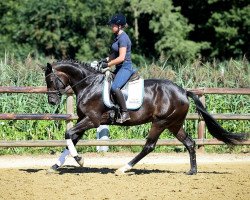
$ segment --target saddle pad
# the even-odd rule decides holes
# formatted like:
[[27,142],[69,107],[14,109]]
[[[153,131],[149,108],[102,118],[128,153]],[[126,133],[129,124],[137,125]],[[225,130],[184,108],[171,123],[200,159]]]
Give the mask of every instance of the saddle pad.
[[[144,79],[140,79],[130,82],[128,82],[122,91],[123,95],[125,96],[127,109],[132,110],[134,110],[140,108],[143,102],[144,92]],[[112,83],[112,81],[110,85],[110,82],[105,79],[104,81],[103,88],[103,92],[102,97],[103,95],[103,101],[106,106],[110,108],[115,107],[115,106],[111,100],[110,97],[110,87]]]

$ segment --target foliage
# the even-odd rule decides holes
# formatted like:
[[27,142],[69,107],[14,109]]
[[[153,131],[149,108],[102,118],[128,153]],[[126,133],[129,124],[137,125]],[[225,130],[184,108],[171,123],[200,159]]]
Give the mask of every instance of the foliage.
[[191,23],[195,25],[195,29],[190,33],[190,39],[197,42],[200,41],[205,41],[210,43],[210,48],[205,50],[201,52],[203,57],[216,57],[222,59],[228,59],[232,57],[237,58],[241,57],[245,55],[249,56],[249,44],[250,12],[249,2],[244,0],[227,0],[191,1],[173,0],[175,6],[181,6],[181,12],[189,21]]
[[[59,0],[52,1],[46,0],[42,1],[36,0],[32,1],[26,0],[12,6],[12,2],[3,2],[1,3],[10,9],[10,14],[4,14],[1,21],[4,23],[5,31],[1,32],[3,36],[8,35],[12,38],[6,41],[5,43],[9,42],[15,46],[20,45],[26,45],[32,54],[32,49],[37,49],[40,53],[44,53],[46,55],[53,55],[59,58],[69,58],[92,59],[97,53],[97,56],[103,55],[106,50],[107,43],[102,37],[109,38],[107,28],[100,28],[98,31],[97,27],[106,25],[103,19],[108,19],[109,13],[104,14],[107,9],[101,9],[105,6],[103,1],[97,1],[94,3],[91,1],[86,1],[82,2]],[[112,3],[109,0],[109,5]],[[9,34],[3,34],[5,32]]]
[[[192,63],[186,63],[176,66],[162,58],[162,59],[149,65],[145,64],[139,71],[146,78],[168,78],[185,88],[210,87],[248,87],[250,83],[249,76],[249,62],[246,60],[232,60],[225,62],[202,63],[199,59]],[[21,120],[0,120],[0,140],[44,140],[51,139],[60,140],[64,139],[64,133],[66,126],[65,121]],[[33,58],[28,56],[23,63],[13,58],[11,54],[6,54],[4,59],[0,60],[0,72],[1,74],[0,85],[7,86],[38,86],[45,85],[43,71],[38,67],[37,63],[44,63],[47,61],[39,57]],[[44,94],[0,94],[0,113],[66,113],[64,95],[59,108],[52,106],[47,103],[47,96]],[[235,113],[242,114],[250,112],[250,105],[249,96],[243,95],[206,95],[206,107],[210,113]],[[110,126],[111,139],[139,139],[146,138],[150,127],[150,123],[145,125],[126,127]],[[226,130],[236,132],[250,132],[250,125],[249,121],[224,120],[220,122]],[[55,148],[12,148],[7,150],[1,148],[0,154],[5,153],[42,152],[53,153]],[[185,123],[185,130],[194,138],[198,137],[196,132],[199,121],[188,120]],[[111,147],[111,151],[139,151],[142,147]],[[184,151],[183,146],[179,147],[157,147],[156,151]],[[83,139],[95,139],[96,134],[95,129],[87,131]],[[173,138],[174,137],[167,130],[161,135],[161,139]],[[83,152],[90,151],[95,151],[95,147],[83,147],[78,150]],[[226,146],[213,148],[225,151],[231,151]],[[190,104],[191,107],[189,113],[194,113],[195,109],[192,100]],[[242,151],[249,151],[244,146]],[[61,148],[55,149],[60,152]],[[211,137],[208,133],[206,137]],[[211,151],[211,146],[207,151]],[[237,73],[237,79],[234,78]]]
[[222,57],[227,58],[231,56],[238,56],[242,55],[250,49],[245,45],[250,43],[249,37],[250,29],[250,6],[240,8],[233,6],[230,10],[221,12],[214,12],[208,22],[208,26],[213,27],[215,32],[215,44],[213,52],[210,56],[218,56]]
[[[138,20],[143,22],[143,18],[146,15],[150,15],[149,28],[154,34],[155,39],[151,38],[156,42],[154,46],[156,51],[158,55],[167,55],[169,59],[183,60],[192,59],[196,57],[201,48],[207,47],[207,43],[196,43],[187,39],[188,38],[188,34],[193,28],[187,21],[180,13],[180,8],[176,8],[172,5],[172,1],[146,0],[142,1],[138,0],[132,0],[131,3],[134,14],[138,16],[139,19]],[[143,17],[139,17],[140,15]]]
[[198,56],[205,57],[215,56],[219,58],[228,58],[232,57],[237,58],[249,53],[249,7],[246,1],[214,0],[209,1],[151,0],[134,0],[118,1],[106,0],[101,1],[95,0],[56,0],[52,1],[46,0],[41,1],[37,0],[25,0],[21,1],[9,0],[0,2],[0,43],[2,47],[0,51],[0,56],[3,57],[6,52],[13,52],[15,56],[24,59],[27,54],[36,54],[56,57],[57,59],[68,58],[82,60],[91,60],[98,59],[108,54],[112,36],[110,28],[106,26],[106,22],[114,13],[121,12],[126,15],[129,26],[126,30],[130,36],[133,42],[133,54],[136,54],[134,63],[138,64],[138,59],[140,60],[142,55],[151,59],[156,57],[165,56],[168,60],[177,61],[192,60]]

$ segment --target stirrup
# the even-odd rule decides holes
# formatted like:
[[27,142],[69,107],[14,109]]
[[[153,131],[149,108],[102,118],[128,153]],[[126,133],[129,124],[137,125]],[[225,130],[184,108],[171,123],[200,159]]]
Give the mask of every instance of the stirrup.
[[120,114],[120,118],[117,118],[116,121],[118,123],[125,123],[123,122],[127,121],[131,119],[129,113],[127,112],[123,112]]

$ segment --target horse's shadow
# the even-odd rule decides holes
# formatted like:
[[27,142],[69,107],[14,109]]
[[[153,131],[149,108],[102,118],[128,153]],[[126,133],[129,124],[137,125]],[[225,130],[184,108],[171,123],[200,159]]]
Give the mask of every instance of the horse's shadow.
[[19,169],[19,171],[30,173],[30,174],[39,172],[45,170],[43,169]]
[[91,173],[106,174],[114,173],[115,169],[104,167],[100,168],[94,167],[84,167],[68,166],[67,165],[63,167],[58,169],[60,175],[61,174],[87,174]]
[[[62,175],[65,174],[88,174],[92,173],[105,174],[115,174],[115,170],[116,172],[117,168],[111,168],[103,167],[99,168],[95,167],[79,167],[67,165],[66,165],[63,167],[58,169],[58,174]],[[168,173],[174,173],[172,174],[184,173],[182,172],[172,171],[168,170],[150,169],[131,169],[128,173],[127,171],[127,175],[138,175],[149,174]],[[20,171],[23,171],[31,174],[32,173],[37,173],[41,171],[44,171],[44,169],[20,169]]]
[[[118,168],[114,168],[100,167],[102,168],[94,167],[80,167],[70,166],[66,166],[64,167],[59,169],[59,174],[86,174],[90,173],[107,174],[115,174],[115,172],[117,169]],[[178,173],[176,172],[164,170],[152,169],[131,169],[128,173],[127,171],[127,175],[135,175],[148,174],[165,173]]]
[[233,174],[229,172],[224,172],[210,171],[198,171],[198,174],[214,174],[218,175],[227,174]]
[[[116,172],[117,168],[111,168],[103,167],[99,168],[95,167],[79,167],[67,165],[63,167],[58,169],[58,173],[59,175],[68,174],[88,174],[92,173],[101,174],[115,174],[115,170]],[[156,169],[131,169],[130,171],[125,174],[130,175],[136,175],[155,174],[160,174],[164,173],[171,174],[185,174],[185,172],[181,171],[162,170]],[[225,174],[232,174],[228,172],[207,171],[198,171],[198,174],[218,174],[216,175]],[[44,169],[20,169],[20,171],[24,171],[28,173],[36,173],[42,171],[44,171]]]

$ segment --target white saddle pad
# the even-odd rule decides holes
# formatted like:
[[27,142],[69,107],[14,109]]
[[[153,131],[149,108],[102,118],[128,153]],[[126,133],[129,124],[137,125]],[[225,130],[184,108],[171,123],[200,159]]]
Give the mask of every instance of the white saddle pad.
[[[127,109],[132,110],[134,110],[140,108],[143,102],[144,94],[144,79],[140,79],[142,78],[139,79],[128,83],[123,87],[122,92],[126,100],[126,103]],[[103,86],[103,95],[102,93],[104,103],[107,107],[111,108],[115,106],[111,100],[110,97],[110,84],[105,78]]]

